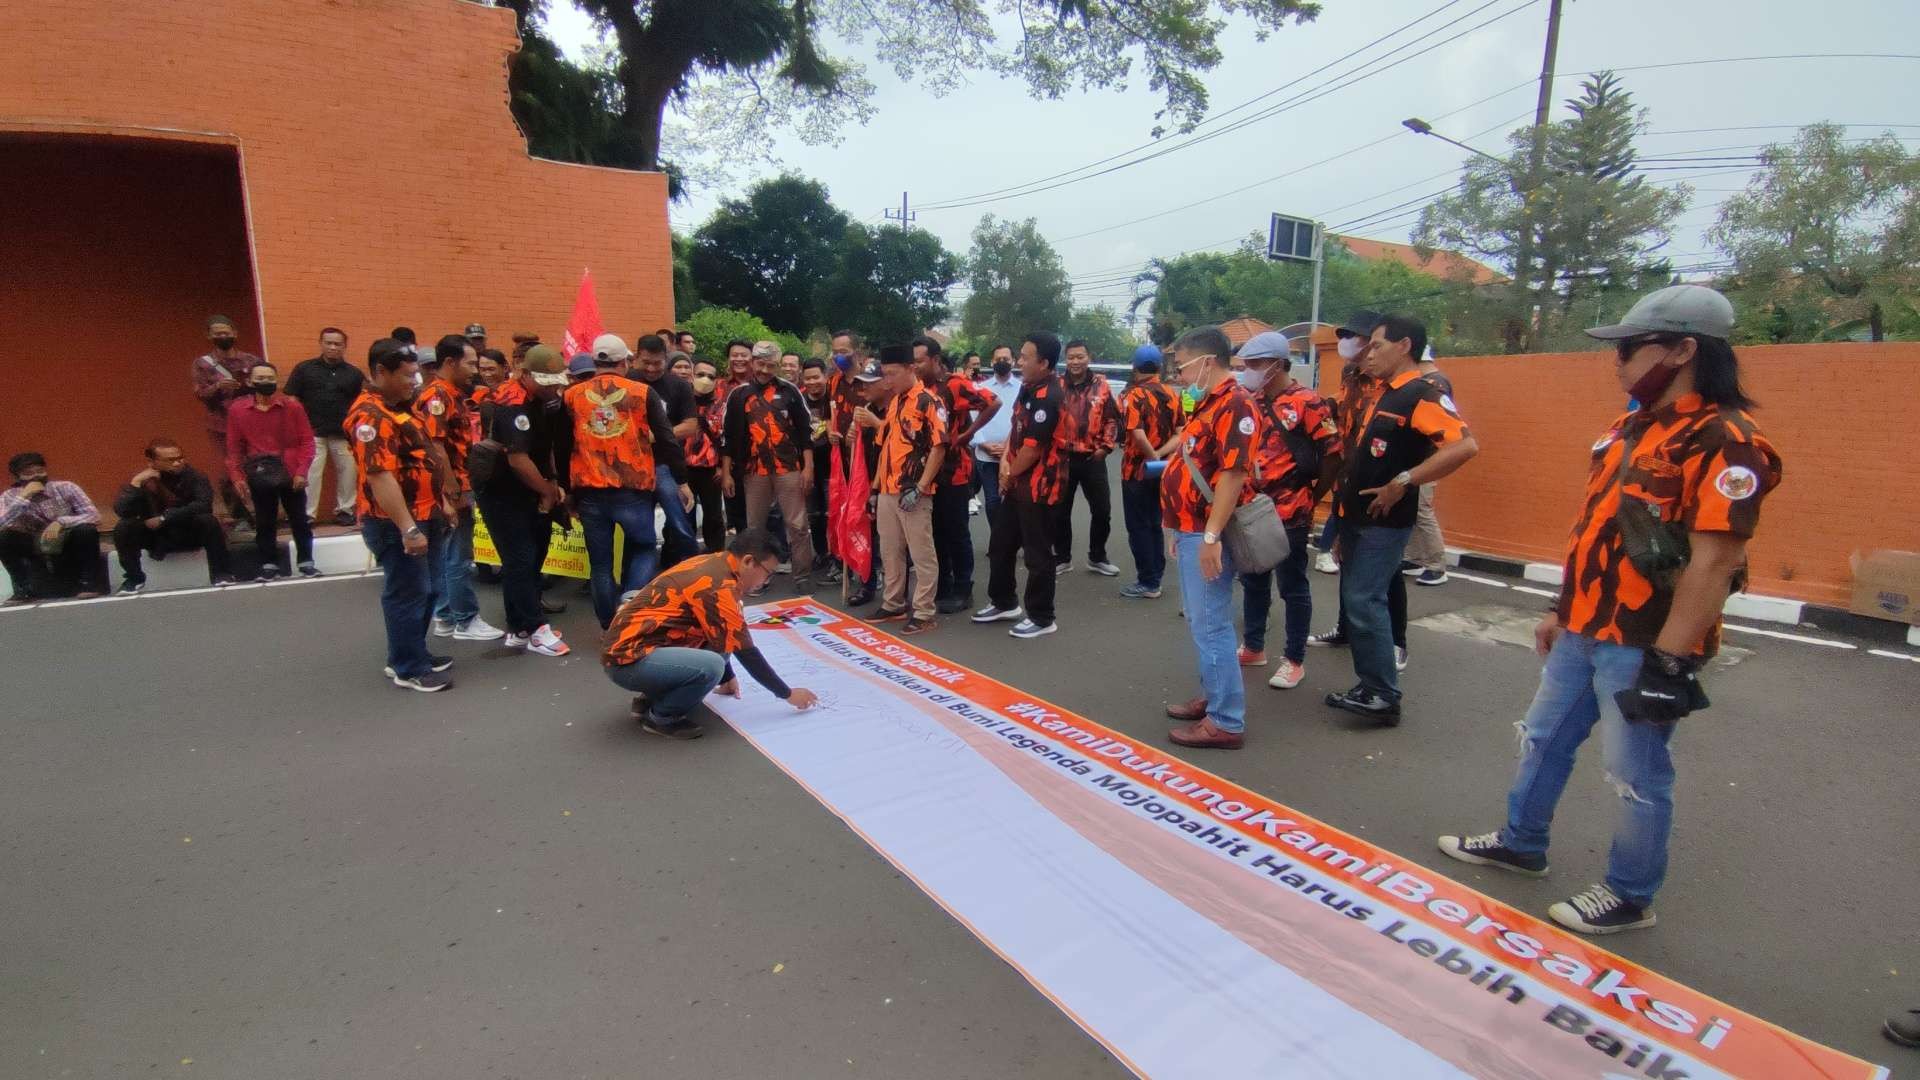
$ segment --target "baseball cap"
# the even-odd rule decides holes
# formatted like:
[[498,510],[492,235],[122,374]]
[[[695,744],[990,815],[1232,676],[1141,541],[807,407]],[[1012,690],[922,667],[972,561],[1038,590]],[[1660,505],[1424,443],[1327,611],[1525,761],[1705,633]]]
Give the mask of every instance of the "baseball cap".
[[623,339],[614,334],[606,333],[595,338],[592,344],[592,353],[589,359],[610,362],[619,362],[627,360],[631,354]]
[[558,351],[547,345],[536,345],[528,350],[521,363],[522,369],[531,375],[536,383],[543,385],[565,385],[567,381],[564,363]]
[[1286,359],[1289,355],[1289,346],[1287,338],[1277,331],[1266,331],[1255,335],[1247,340],[1235,354],[1244,361],[1279,359]]
[[1157,346],[1149,343],[1138,346],[1133,354],[1132,363],[1134,370],[1142,372],[1156,372],[1160,369],[1163,362],[1163,353]]
[[856,371],[852,377],[856,382],[871,383],[879,381],[882,376],[877,362]]
[[592,373],[595,369],[595,357],[581,352],[572,357],[566,365],[566,373],[570,376]]
[[484,326],[478,323],[471,323],[466,326],[464,332],[464,336],[470,338],[486,336],[486,330]]
[[1601,340],[1617,340],[1648,333],[1690,333],[1725,339],[1733,328],[1735,316],[1731,303],[1720,293],[1702,285],[1680,284],[1658,290],[1637,301],[1619,323],[1585,330],[1586,335]]
[[1372,332],[1384,319],[1380,312],[1363,309],[1353,313],[1344,324],[1336,328],[1336,337],[1349,336],[1370,337]]

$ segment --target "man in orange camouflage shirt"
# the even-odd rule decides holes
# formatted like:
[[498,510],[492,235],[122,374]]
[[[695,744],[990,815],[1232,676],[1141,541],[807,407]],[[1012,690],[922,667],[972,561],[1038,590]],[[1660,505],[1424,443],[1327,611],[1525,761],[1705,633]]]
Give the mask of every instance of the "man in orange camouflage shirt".
[[[871,479],[885,584],[882,606],[873,618],[877,622],[906,619],[903,633],[912,635],[935,626],[938,567],[934,548],[933,499],[946,453],[946,413],[937,396],[918,379],[910,346],[892,345],[880,349],[880,366],[887,401],[883,410],[856,409],[855,423],[878,432],[880,458]],[[907,594],[909,563],[915,580],[910,608]]]
[[[1049,332],[1029,334],[1021,346],[1018,363],[1022,386],[1014,402],[1012,422],[1000,462],[997,482],[1002,498],[990,524],[988,606],[972,614],[972,622],[1017,621],[1009,635],[1027,640],[1056,632],[1057,624],[1054,606],[1056,577],[1051,534],[1053,507],[1058,499],[1065,465],[1056,439],[1064,390],[1055,370],[1061,354],[1060,339]],[[1023,558],[1028,573],[1023,606],[1016,600],[1015,559]]]
[[1162,468],[1158,449],[1169,441],[1183,417],[1178,394],[1160,379],[1163,355],[1152,343],[1139,346],[1133,355],[1134,380],[1124,395],[1122,407],[1125,444],[1122,459],[1122,491],[1123,517],[1136,570],[1137,581],[1120,589],[1122,598],[1158,599],[1166,566],[1161,506]]
[[363,540],[383,571],[381,603],[387,636],[387,661],[384,672],[397,686],[430,693],[451,688],[452,681],[442,673],[452,666],[452,658],[432,655],[425,642],[437,591],[437,568],[447,526],[441,507],[442,482],[428,439],[409,407],[418,368],[414,350],[399,340],[384,337],[369,346],[369,383],[349,409],[343,427],[352,440],[360,481],[357,506]]
[[729,497],[734,493],[734,464],[742,462],[747,527],[767,528],[771,506],[780,505],[797,592],[810,592],[813,555],[806,508],[807,494],[812,485],[811,420],[801,389],[776,375],[780,350],[774,341],[760,341],[751,346],[746,379],[728,397],[722,446],[721,482]]
[[939,487],[934,496],[934,540],[939,576],[935,607],[940,614],[952,614],[972,608],[974,557],[968,507],[973,480],[972,440],[977,431],[999,411],[1001,404],[994,394],[953,368],[940,343],[924,335],[913,342],[914,367],[922,383],[937,396],[946,414],[945,455],[941,465]]
[[1108,560],[1106,547],[1111,531],[1111,500],[1106,461],[1119,438],[1119,407],[1105,376],[1090,369],[1091,355],[1087,342],[1077,339],[1066,344],[1060,428],[1056,438],[1062,452],[1065,471],[1060,496],[1053,510],[1052,539],[1058,574],[1072,570],[1072,509],[1076,491],[1084,492],[1089,510],[1089,569],[1104,576],[1118,576],[1119,568]]
[[431,362],[422,364],[425,381],[412,408],[429,442],[429,450],[443,478],[442,494],[453,510],[446,543],[437,567],[438,593],[432,629],[436,636],[488,642],[503,637],[505,633],[479,617],[479,600],[472,585],[474,517],[473,493],[467,466],[467,455],[477,436],[479,407],[472,400],[478,357],[468,335],[446,335],[436,343]]
[[1619,384],[1641,407],[1620,417],[1593,445],[1585,500],[1570,537],[1559,596],[1536,628],[1536,650],[1547,657],[1540,687],[1521,726],[1524,750],[1501,830],[1472,836],[1442,835],[1439,848],[1456,859],[1536,877],[1546,875],[1550,823],[1582,742],[1599,726],[1607,777],[1622,801],[1604,881],[1547,909],[1551,919],[1581,933],[1604,934],[1654,925],[1652,900],[1665,878],[1675,770],[1668,746],[1680,718],[1710,705],[1695,673],[1718,648],[1725,599],[1744,581],[1747,543],[1757,530],[1761,502],[1782,480],[1781,458],[1750,416],[1754,405],[1739,385],[1737,358],[1728,341],[1735,313],[1726,298],[1706,287],[1679,284],[1654,292],[1634,305],[1620,323],[1587,331],[1615,345]]
[[602,660],[611,681],[636,694],[632,712],[646,732],[683,740],[701,737],[705,730],[687,715],[712,691],[739,698],[740,690],[728,657],[736,658],[765,689],[799,710],[807,709],[817,701],[812,691],[784,684],[753,643],[746,623],[740,595],[766,583],[779,559],[767,531],[749,528],[736,535],[726,551],[691,558],[660,574],[619,608],[608,631]]

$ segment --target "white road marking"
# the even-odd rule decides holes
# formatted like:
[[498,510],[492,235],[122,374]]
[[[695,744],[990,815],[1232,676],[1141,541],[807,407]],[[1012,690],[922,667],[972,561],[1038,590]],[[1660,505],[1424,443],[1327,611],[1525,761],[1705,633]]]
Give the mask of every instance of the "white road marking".
[[1549,598],[1555,598],[1560,594],[1556,591],[1547,590],[1521,585],[1516,585],[1509,587],[1514,591]]
[[1723,623],[1725,629],[1735,631],[1754,634],[1826,647],[1848,650],[1857,650],[1858,646],[1847,642],[1746,626],[1730,623]]
[[334,581],[356,580],[382,575],[378,569],[364,572],[327,574],[317,578],[296,578],[278,579],[272,583],[248,582],[225,586],[209,586],[183,589],[161,590],[129,595],[116,594],[83,600],[53,599],[0,609],[0,614],[36,610],[56,610],[112,602],[123,602],[170,598],[215,593],[223,593]]
[[1449,576],[1487,586],[1504,589],[1510,586],[1506,583],[1495,579],[1462,572],[1457,570],[1449,570]]
[[1894,659],[1905,660],[1920,663],[1920,656],[1916,656],[1882,649],[1870,649],[1866,651],[1871,655]]

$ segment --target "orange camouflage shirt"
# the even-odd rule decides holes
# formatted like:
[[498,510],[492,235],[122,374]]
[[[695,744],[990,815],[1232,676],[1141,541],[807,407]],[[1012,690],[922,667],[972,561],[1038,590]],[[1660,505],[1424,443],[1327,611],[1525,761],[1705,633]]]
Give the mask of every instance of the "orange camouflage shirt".
[[[1654,585],[1628,560],[1618,518],[1622,493],[1658,509],[1661,521],[1680,525],[1688,532],[1719,532],[1750,540],[1756,531],[1761,503],[1782,481],[1782,459],[1747,412],[1710,405],[1697,394],[1687,394],[1661,409],[1624,414],[1593,444],[1585,501],[1569,537],[1562,587],[1554,608],[1566,630],[1612,643],[1651,648],[1664,625],[1673,601],[1672,591]],[[1721,629],[1718,619],[1689,650],[1702,658],[1717,653]],[[1620,469],[1630,443],[1634,455],[1622,478]]]
[[1269,496],[1283,522],[1290,527],[1310,524],[1316,500],[1314,494],[1323,460],[1342,455],[1342,443],[1332,404],[1310,387],[1296,382],[1269,399],[1259,395],[1253,401],[1258,428],[1254,473],[1249,480],[1256,490]]
[[797,388],[777,378],[759,387],[750,381],[735,388],[729,397],[729,408],[739,408],[743,416],[746,445],[728,451],[736,460],[744,460],[747,473],[753,475],[779,475],[800,470],[811,440],[796,438],[790,427],[790,409],[793,401],[802,396]]
[[912,388],[895,396],[886,408],[881,433],[881,453],[878,469],[873,478],[881,493],[900,495],[917,485],[934,447],[947,437],[947,413],[938,396],[923,384],[916,382]]
[[739,559],[730,553],[722,552],[684,560],[658,575],[618,609],[608,629],[602,661],[607,667],[632,663],[657,648],[674,647],[700,649],[726,655],[751,646],[738,588]]
[[1119,412],[1116,401],[1103,374],[1088,371],[1085,382],[1077,386],[1066,376],[1062,377],[1063,400],[1061,423],[1056,439],[1065,453],[1090,453],[1113,450],[1118,438]]
[[973,454],[960,438],[973,423],[972,413],[991,407],[998,400],[993,393],[957,372],[949,372],[941,381],[927,385],[936,394],[947,414],[947,430],[945,434],[947,450],[938,479],[942,486],[965,486],[971,483],[973,468]]
[[[1219,474],[1231,470],[1250,471],[1258,427],[1250,397],[1232,378],[1223,378],[1200,402],[1182,430],[1183,447],[1209,485],[1217,486]],[[1162,516],[1164,527],[1184,532],[1204,532],[1212,508],[1207,496],[1195,481],[1185,458],[1177,451],[1168,460],[1162,483]],[[1244,504],[1254,496],[1253,486],[1243,484],[1239,501]]]
[[445,379],[436,378],[421,389],[414,402],[413,411],[427,439],[442,442],[451,469],[458,480],[460,489],[465,492],[471,488],[467,467],[467,454],[477,437],[480,407]]
[[1122,404],[1122,427],[1125,440],[1122,447],[1122,480],[1140,480],[1146,478],[1145,467],[1147,457],[1130,434],[1139,430],[1156,450],[1170,439],[1180,419],[1181,407],[1178,393],[1154,375],[1142,375],[1125,393]]
[[342,427],[351,436],[354,456],[361,477],[356,506],[360,517],[389,518],[372,495],[372,478],[379,473],[394,473],[414,521],[424,526],[436,512],[438,498],[432,462],[428,455],[428,438],[414,415],[404,405],[397,410],[389,408],[377,393],[365,389],[350,407]]
[[575,429],[570,464],[571,485],[577,489],[619,489],[650,491],[655,488],[655,461],[649,415],[650,391],[646,384],[614,374],[600,373],[567,388],[562,399]]
[[1024,447],[1037,447],[1040,456],[1027,471],[1013,478],[1008,490],[1011,495],[1041,505],[1057,503],[1065,469],[1065,459],[1057,437],[1064,392],[1060,377],[1051,373],[1039,382],[1023,385],[1016,398],[1005,454],[1001,462],[1002,475]]
[[716,392],[710,401],[703,404],[696,398],[696,418],[698,425],[696,432],[685,440],[684,446],[688,467],[693,468],[713,468],[718,466],[717,440],[724,424],[725,396]]

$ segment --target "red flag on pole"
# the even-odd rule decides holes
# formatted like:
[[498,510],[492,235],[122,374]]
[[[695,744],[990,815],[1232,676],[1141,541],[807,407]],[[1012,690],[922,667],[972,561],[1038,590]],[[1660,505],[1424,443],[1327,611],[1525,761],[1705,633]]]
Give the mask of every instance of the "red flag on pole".
[[589,271],[584,269],[573,309],[562,338],[563,359],[571,359],[574,355],[590,351],[593,341],[605,331],[597,303]]
[[851,474],[843,476],[841,446],[832,447],[829,489],[829,548],[840,559],[850,580],[864,581],[872,571],[871,518],[866,507],[870,484],[864,454],[855,450],[851,460]]

